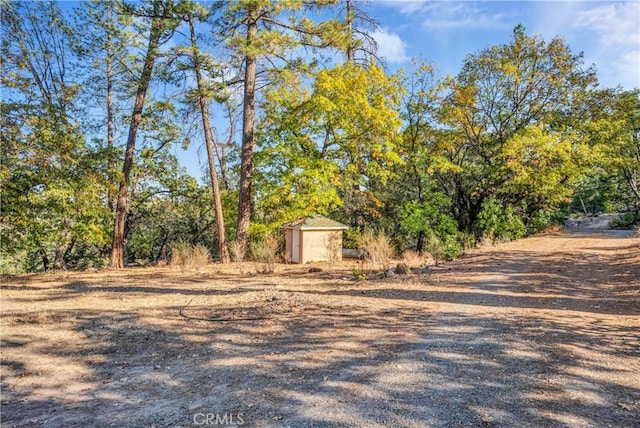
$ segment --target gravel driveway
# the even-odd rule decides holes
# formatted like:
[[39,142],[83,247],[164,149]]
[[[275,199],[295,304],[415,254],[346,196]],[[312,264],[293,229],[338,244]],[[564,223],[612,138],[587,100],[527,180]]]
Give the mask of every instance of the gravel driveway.
[[165,268],[3,277],[2,282],[2,427],[174,427],[219,426],[284,427],[640,427],[640,250],[638,237],[558,234],[536,237],[472,251],[459,260],[435,267],[428,273],[360,283],[351,279],[349,262],[311,274],[306,266],[279,266],[275,275],[245,275],[247,268],[210,266],[197,272],[181,272]]

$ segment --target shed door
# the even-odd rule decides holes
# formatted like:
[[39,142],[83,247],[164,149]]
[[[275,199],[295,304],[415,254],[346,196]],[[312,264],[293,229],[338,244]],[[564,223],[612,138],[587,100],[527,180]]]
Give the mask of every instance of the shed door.
[[300,240],[299,238],[300,230],[293,229],[292,232],[292,247],[291,252],[292,250],[291,259],[292,263],[299,263],[300,261],[299,257],[300,251],[299,252],[300,246]]

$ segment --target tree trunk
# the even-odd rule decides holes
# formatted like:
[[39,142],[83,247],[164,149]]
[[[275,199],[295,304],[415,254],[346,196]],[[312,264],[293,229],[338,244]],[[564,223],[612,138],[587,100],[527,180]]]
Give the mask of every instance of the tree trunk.
[[232,144],[235,133],[235,122],[234,111],[230,99],[224,104],[227,108],[229,116],[229,135],[225,144],[216,144],[214,140],[214,147],[219,164],[222,182],[226,191],[232,190],[229,180],[229,176],[226,165],[226,148]]
[[50,263],[49,258],[46,251],[40,242],[37,242],[38,252],[39,253],[43,263],[43,269],[48,272]]
[[[255,54],[246,54],[245,59],[245,70],[243,116],[243,133],[241,159],[238,213],[236,236],[237,243],[246,248],[249,236],[250,219],[252,208],[252,174],[254,166],[254,161],[253,157],[255,144],[254,138],[255,116],[255,94],[257,67],[257,59]],[[252,46],[257,36],[257,12],[254,8],[248,11],[247,38],[247,46]]]
[[143,68],[137,90],[127,141],[121,181],[119,187],[119,194],[116,206],[116,215],[113,234],[110,267],[119,269],[124,267],[124,242],[126,218],[129,205],[128,197],[129,183],[131,171],[133,165],[137,132],[140,124],[147,90],[151,80],[154,63],[157,56],[157,51],[162,30],[162,19],[159,15],[159,2],[154,2],[154,15],[151,26],[149,39]]
[[637,216],[639,210],[640,200],[640,188],[639,190],[635,171],[628,168],[623,168],[622,171],[624,177],[633,195],[634,199],[633,206],[634,212]]
[[[114,146],[114,129],[113,84],[112,49],[113,51],[110,27],[107,27],[106,36],[106,69],[107,91],[106,105],[107,113],[107,146],[109,150],[107,166],[108,182],[109,184],[108,197],[107,201],[109,209],[113,212],[115,208],[115,198],[113,194],[111,172],[113,167],[112,162],[111,151]],[[109,5],[106,12],[107,25],[110,25],[112,17],[111,14],[112,11]]]
[[56,248],[56,250],[53,265],[53,269],[56,270],[66,270],[66,266],[64,260],[64,255],[66,251],[67,245],[68,244],[59,244]]
[[349,38],[347,48],[347,62],[355,66],[355,57],[354,53],[355,49],[354,46],[353,21],[353,11],[352,0],[346,0],[346,19],[348,35]]
[[56,250],[53,265],[53,270],[65,270],[66,268],[64,258],[68,245],[65,241],[68,235],[71,224],[71,219],[65,217],[64,222],[64,227],[60,233],[60,237],[58,245],[56,246]]
[[227,171],[226,162],[226,147],[230,144],[226,143],[221,144],[215,140],[213,140],[216,157],[217,157],[220,169],[221,177],[224,189],[228,191],[231,190],[231,185],[229,179],[229,175]]
[[581,196],[579,196],[580,201],[583,209],[583,211],[585,215],[588,215],[588,211],[583,200]]
[[424,231],[420,230],[418,233],[418,235],[416,247],[416,252],[420,254],[423,254],[424,248],[424,241],[425,235]]
[[189,15],[189,26],[190,28],[194,67],[198,92],[198,99],[202,120],[209,167],[209,172],[211,183],[217,231],[218,235],[218,250],[221,263],[229,263],[229,256],[226,243],[226,236],[219,184],[216,168],[214,153],[214,136],[211,127],[207,101],[203,95],[204,91],[200,66],[200,60],[197,47],[193,22],[193,17]]

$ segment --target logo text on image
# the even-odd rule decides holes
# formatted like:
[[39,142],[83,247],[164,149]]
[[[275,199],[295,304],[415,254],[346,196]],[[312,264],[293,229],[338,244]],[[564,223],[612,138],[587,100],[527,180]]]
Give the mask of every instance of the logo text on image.
[[197,426],[239,426],[244,424],[244,414],[239,412],[237,413],[230,413],[197,413],[193,415],[193,423]]

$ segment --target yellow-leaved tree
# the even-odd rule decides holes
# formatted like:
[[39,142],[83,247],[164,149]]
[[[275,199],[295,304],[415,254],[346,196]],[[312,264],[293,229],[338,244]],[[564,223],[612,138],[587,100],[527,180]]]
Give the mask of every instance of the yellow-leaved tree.
[[259,203],[264,223],[276,223],[311,213],[328,214],[342,206],[348,222],[355,226],[364,226],[367,221],[379,217],[382,203],[377,193],[393,174],[393,165],[402,162],[397,152],[401,122],[399,113],[401,90],[396,78],[387,76],[380,67],[372,66],[367,69],[349,63],[320,72],[310,88],[283,86],[268,92],[265,107],[265,117],[259,128],[260,153],[258,162],[260,186]]
[[588,165],[585,153],[587,142],[579,136],[571,122],[577,104],[596,82],[594,70],[583,67],[582,54],[574,55],[562,39],[555,38],[547,42],[540,37],[527,35],[520,24],[514,30],[510,43],[490,47],[467,57],[461,72],[448,82],[449,92],[440,109],[439,119],[443,130],[440,155],[452,165],[442,173],[436,172],[436,178],[452,201],[452,211],[461,229],[482,236],[485,231],[478,229],[478,220],[486,217],[496,201],[503,217],[513,209],[529,229],[537,229],[532,224],[542,224],[539,219],[558,210],[560,203],[569,201],[572,187]]

